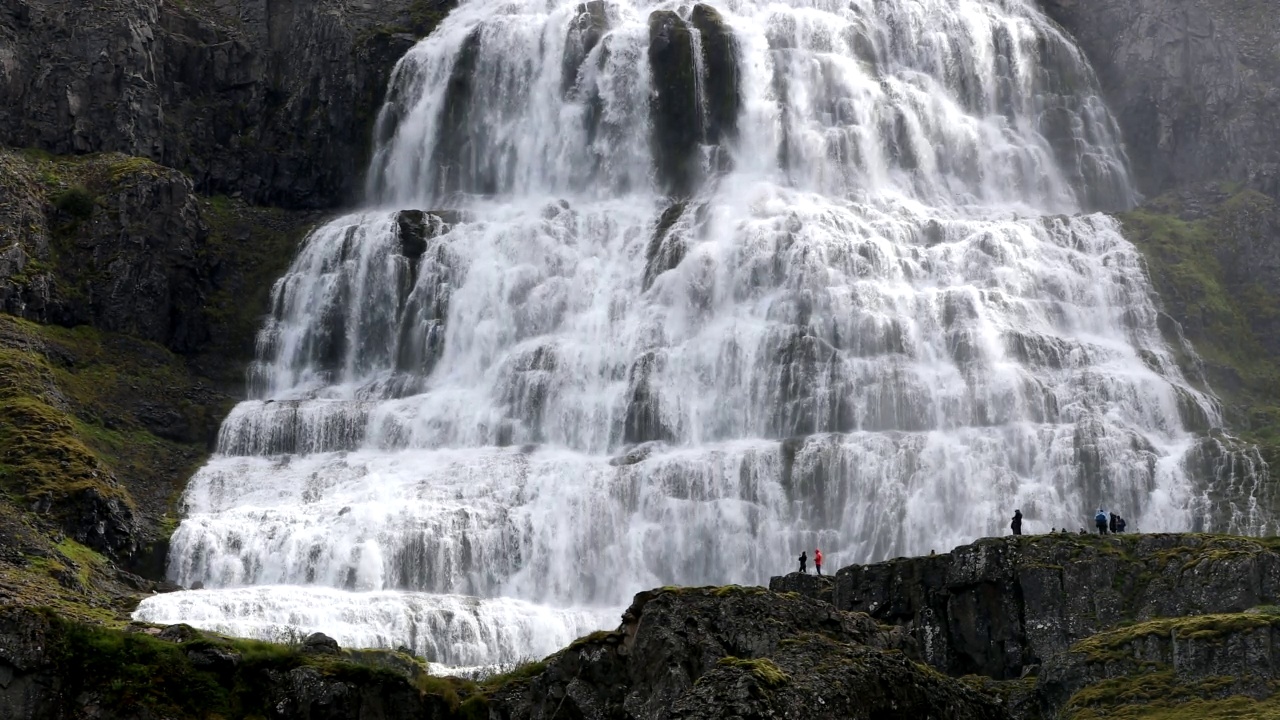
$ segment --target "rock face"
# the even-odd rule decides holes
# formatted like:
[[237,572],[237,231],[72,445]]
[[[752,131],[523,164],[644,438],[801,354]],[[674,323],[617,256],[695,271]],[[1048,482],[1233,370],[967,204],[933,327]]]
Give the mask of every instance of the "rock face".
[[1275,51],[1276,38],[1280,35],[1280,17],[1270,0],[1039,0],[1045,11],[1074,35],[1096,69],[1108,102],[1119,121],[1143,191],[1152,194],[1174,188],[1218,180],[1247,180],[1271,195],[1280,194],[1280,141],[1274,131],[1274,118],[1280,109],[1280,56]]
[[1280,600],[1280,555],[1272,545],[1248,539],[1189,535],[1128,535],[1101,537],[1063,534],[984,540],[945,554],[840,569],[835,578],[834,604],[842,610],[866,612],[880,622],[909,626],[925,661],[949,675],[980,674],[999,680],[1014,679],[1075,643],[1126,621],[1243,611]]
[[356,0],[286,1],[242,0],[190,3],[155,0],[105,0],[88,11],[72,0],[12,0],[0,14],[0,143],[64,154],[115,151],[146,158],[188,172],[200,192],[240,194],[253,201],[295,207],[330,207],[351,197],[362,179],[353,171],[367,152],[371,123],[394,63],[447,9],[447,0],[395,0],[373,4]]
[[554,717],[597,718],[763,718],[767,717],[856,718],[904,717],[965,719],[1007,717],[995,702],[963,685],[924,671],[897,650],[910,649],[909,640],[900,633],[877,626],[864,615],[839,612],[833,606],[798,596],[769,593],[760,588],[667,589],[638,595],[618,631],[586,637],[549,659],[544,670],[527,681],[497,690],[489,704],[491,717],[549,720]]
[[455,717],[444,698],[423,693],[414,684],[426,675],[422,667],[410,661],[388,663],[374,658],[392,653],[339,654],[336,649],[317,658],[279,647],[272,654],[252,656],[249,648],[181,626],[159,633],[160,638],[83,627],[22,608],[0,608],[0,716],[10,720],[48,720],[91,717],[106,720],[166,717],[199,717],[208,714],[269,717],[279,720],[345,720],[349,718],[389,720]]

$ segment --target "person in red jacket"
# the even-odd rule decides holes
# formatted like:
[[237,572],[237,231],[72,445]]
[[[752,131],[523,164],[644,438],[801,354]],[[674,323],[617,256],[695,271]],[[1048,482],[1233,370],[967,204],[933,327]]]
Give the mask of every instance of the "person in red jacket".
[[815,549],[814,562],[816,570],[818,575],[821,575],[822,559],[822,555],[819,549]]

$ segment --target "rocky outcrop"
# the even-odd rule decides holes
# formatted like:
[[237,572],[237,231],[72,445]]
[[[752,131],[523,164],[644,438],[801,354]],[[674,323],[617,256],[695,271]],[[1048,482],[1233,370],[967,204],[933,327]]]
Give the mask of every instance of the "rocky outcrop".
[[12,0],[0,14],[0,144],[39,148],[59,155],[114,151],[147,158],[189,174],[198,192],[234,194],[256,202],[321,209],[349,200],[360,184],[360,175],[351,171],[366,156],[372,122],[393,65],[420,36],[427,33],[449,8],[449,0],[398,0],[373,4],[351,0],[294,1],[224,0],[214,3],[114,0],[96,3],[92,12],[69,0]]
[[13,720],[60,720],[64,718],[135,719],[160,717],[255,716],[287,720],[343,720],[360,717],[369,720],[400,720],[454,717],[447,699],[425,692],[416,685],[430,683],[422,666],[406,658],[391,662],[379,658],[396,653],[343,651],[333,644],[318,653],[232,641],[179,626],[161,631],[140,626],[129,633],[81,626],[44,613],[18,608],[0,608],[0,717]]
[[1073,645],[1069,652],[1050,658],[1039,675],[1036,691],[1041,710],[1048,718],[1059,708],[1069,714],[1084,711],[1114,711],[1117,706],[1209,698],[1243,697],[1261,701],[1270,698],[1280,677],[1280,615],[1277,608],[1261,608],[1261,612],[1160,619],[1119,628],[1099,634]]
[[835,577],[834,604],[842,610],[866,612],[878,621],[909,627],[924,660],[949,675],[979,674],[996,679],[1016,679],[1076,643],[1126,621],[1238,612],[1280,601],[1280,552],[1269,543],[1250,539],[1192,535],[1126,535],[1102,537],[1062,534],[985,540],[939,555],[842,568]]
[[1280,17],[1269,0],[1039,0],[1046,12],[1074,35],[1096,69],[1106,97],[1119,122],[1142,189],[1149,194],[1210,181],[1226,180],[1247,181],[1273,196],[1280,193],[1280,142],[1273,130],[1275,116],[1280,110],[1280,90],[1274,79],[1280,75],[1280,56],[1275,53],[1276,38],[1280,36]]
[[638,594],[618,630],[586,637],[547,660],[545,669],[527,681],[497,690],[489,701],[490,717],[545,719],[556,717],[601,718],[763,718],[768,717],[857,718],[897,717],[998,718],[1006,716],[991,699],[960,684],[925,671],[897,650],[910,647],[906,637],[893,630],[880,627],[863,615],[839,612],[833,606],[797,596],[773,594],[761,588],[668,589]]
[[[720,149],[736,138],[741,96],[736,39],[717,10],[705,4],[696,4],[687,21],[672,10],[654,11],[649,18],[649,59],[653,92],[650,102],[652,124],[651,147],[660,187],[673,198],[687,198],[695,192],[709,170],[714,171],[727,167],[729,156]],[[695,59],[695,48],[700,48],[701,57]]]
[[652,152],[661,186],[668,194],[678,197],[688,197],[696,189],[701,173],[701,154],[698,148],[702,133],[693,40],[688,24],[673,11],[661,10],[651,14],[649,20],[649,59],[653,89],[650,106],[653,127],[651,141]]
[[771,591],[781,593],[794,592],[806,597],[825,602],[834,602],[834,577],[813,575],[794,572],[787,575],[772,578],[769,587]]

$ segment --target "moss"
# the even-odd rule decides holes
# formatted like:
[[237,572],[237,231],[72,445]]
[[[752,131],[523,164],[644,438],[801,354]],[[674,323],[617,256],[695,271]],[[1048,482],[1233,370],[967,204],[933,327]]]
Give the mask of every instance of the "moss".
[[761,685],[771,688],[779,687],[791,681],[790,676],[779,668],[773,661],[766,658],[752,659],[745,659],[732,656],[727,656],[719,660],[717,664],[722,667],[729,667],[742,669],[750,673]]
[[581,648],[590,645],[602,643],[612,638],[620,637],[621,634],[616,631],[601,630],[576,639],[565,649],[570,650]]
[[[201,208],[210,229],[210,235],[199,251],[205,260],[215,260],[220,267],[236,270],[225,275],[206,303],[205,312],[213,338],[210,354],[246,361],[252,357],[256,335],[268,310],[271,290],[276,280],[283,275],[311,224],[283,211],[267,208],[255,208],[221,195],[201,201]],[[231,376],[219,379],[234,383],[240,379],[241,365],[236,363]]]
[[[201,718],[269,716],[271,675],[307,666],[334,680],[361,685],[406,683],[421,692],[446,698],[451,709],[459,706],[458,688],[467,685],[462,681],[421,675],[412,682],[403,674],[378,665],[359,662],[356,655],[318,656],[302,654],[298,648],[249,640],[237,640],[207,636],[182,645],[162,641],[142,633],[130,633],[69,621],[51,612],[45,614],[51,626],[49,653],[73,696],[88,692],[99,696],[101,704],[121,714]],[[241,657],[234,669],[216,672],[194,668],[187,652],[220,645]]]
[[1173,670],[1160,668],[1152,672],[1105,680],[1080,690],[1071,697],[1059,716],[1069,720],[1092,720],[1096,718],[1128,718],[1134,720],[1194,720],[1274,718],[1280,706],[1274,702],[1278,696],[1263,701],[1237,696],[1222,698],[1235,685],[1236,679],[1226,676],[1212,677],[1193,683],[1179,683]]
[[82,185],[76,185],[55,194],[52,199],[53,205],[59,210],[76,219],[81,220],[89,218],[95,206],[96,202],[94,195]]
[[[1211,388],[1224,402],[1225,420],[1244,441],[1257,445],[1268,463],[1280,462],[1280,359],[1266,354],[1262,335],[1280,319],[1280,306],[1274,292],[1257,284],[1230,277],[1218,261],[1219,253],[1232,254],[1242,230],[1237,227],[1241,218],[1256,217],[1275,207],[1271,200],[1255,191],[1243,190],[1226,197],[1213,213],[1194,220],[1181,220],[1179,200],[1171,196],[1159,197],[1143,208],[1120,216],[1127,237],[1144,253],[1149,274],[1166,310],[1178,320],[1204,365],[1187,356],[1179,358],[1187,377],[1199,378],[1201,366]],[[1181,347],[1179,338],[1170,338],[1173,348]]]
[[1132,658],[1131,644],[1150,636],[1164,636],[1182,639],[1211,640],[1232,634],[1270,626],[1280,626],[1280,616],[1261,613],[1231,613],[1172,618],[1163,618],[1136,623],[1097,634],[1078,642],[1070,648],[1072,652],[1083,653],[1093,662],[1108,662]]

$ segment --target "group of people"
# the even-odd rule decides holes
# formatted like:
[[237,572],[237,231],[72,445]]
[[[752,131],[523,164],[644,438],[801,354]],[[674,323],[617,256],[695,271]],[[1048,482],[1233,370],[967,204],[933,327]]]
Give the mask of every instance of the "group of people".
[[[1103,508],[1099,508],[1095,517],[1095,524],[1099,534],[1116,534],[1125,532],[1127,524],[1126,520],[1114,512],[1108,513]],[[1022,515],[1019,509],[1015,509],[1013,517],[1010,525],[1013,535],[1018,536],[1022,535]],[[1059,529],[1053,528],[1050,533],[1057,533]],[[1085,530],[1081,528],[1080,533],[1085,535]],[[1066,528],[1062,528],[1062,532],[1067,532]]]
[[[1100,507],[1095,517],[1095,523],[1099,534],[1116,534],[1124,532],[1127,524],[1124,518],[1113,512],[1109,513]],[[1023,517],[1020,509],[1015,509],[1013,517],[1010,525],[1013,535],[1018,536],[1022,535],[1022,521]],[[817,575],[822,575],[821,570],[823,559],[820,549],[815,548],[813,560]],[[808,556],[806,551],[802,551],[799,557],[799,572],[803,574],[807,573]],[[1052,528],[1051,533],[1058,533],[1060,529]],[[1085,535],[1085,530],[1081,528],[1080,533]],[[1068,532],[1064,527],[1060,532]]]
[[1099,508],[1095,517],[1095,524],[1099,534],[1118,533],[1123,533],[1127,524],[1124,518],[1113,512],[1108,514],[1103,508]]
[[[820,549],[815,548],[814,563],[817,573],[817,575],[822,575],[821,570],[823,559]],[[807,572],[807,553],[804,550],[799,557],[799,572],[803,574]]]

